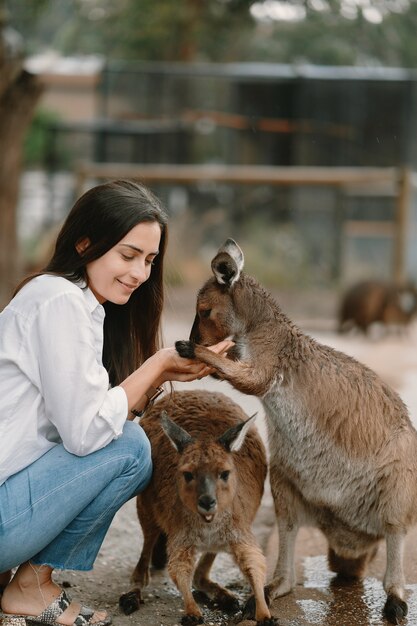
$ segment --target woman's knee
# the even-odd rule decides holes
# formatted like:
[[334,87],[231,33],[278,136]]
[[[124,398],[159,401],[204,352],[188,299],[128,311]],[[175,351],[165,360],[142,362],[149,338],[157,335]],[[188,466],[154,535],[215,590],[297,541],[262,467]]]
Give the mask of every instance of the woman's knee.
[[145,432],[140,425],[127,420],[123,428],[123,433],[121,436],[123,443],[127,450],[131,449],[132,454],[136,457],[138,456],[151,454],[151,447],[150,442]]
[[143,476],[147,476],[148,481],[152,471],[151,448],[150,442],[144,430],[137,424],[133,422],[126,422],[123,429],[123,435],[112,443],[123,453],[129,463],[140,472]]

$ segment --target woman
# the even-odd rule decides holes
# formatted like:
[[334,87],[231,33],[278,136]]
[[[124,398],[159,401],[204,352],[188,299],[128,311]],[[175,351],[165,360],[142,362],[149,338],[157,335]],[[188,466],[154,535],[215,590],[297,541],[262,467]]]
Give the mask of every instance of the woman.
[[[4,587],[1,601],[3,625],[52,624],[104,626],[112,622],[106,613],[82,607],[71,600],[52,580],[53,569],[92,570],[95,558],[115,513],[124,503],[146,487],[152,472],[149,442],[140,426],[132,421],[163,389],[159,386],[168,381],[191,381],[211,373],[202,363],[180,358],[174,348],[160,348],[160,321],[163,302],[163,263],[167,235],[166,216],[157,198],[141,185],[121,180],[97,186],[83,195],[75,204],[59,233],[53,257],[41,273],[24,281],[0,316],[0,501],[0,585]],[[211,348],[224,353],[232,343],[226,341]],[[18,568],[9,583],[10,570]]]

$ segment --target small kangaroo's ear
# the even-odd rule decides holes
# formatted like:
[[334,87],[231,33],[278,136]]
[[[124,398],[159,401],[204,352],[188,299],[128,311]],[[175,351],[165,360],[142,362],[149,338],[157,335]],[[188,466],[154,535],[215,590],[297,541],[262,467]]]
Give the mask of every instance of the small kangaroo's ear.
[[191,443],[193,439],[190,434],[170,419],[165,411],[161,411],[160,420],[161,426],[167,436],[175,449],[181,454],[187,445]]
[[224,285],[231,287],[239,278],[244,265],[244,256],[242,250],[234,240],[229,237],[219,249],[216,255],[211,262],[211,267],[214,275],[218,283]]
[[257,412],[250,417],[246,420],[230,428],[224,433],[219,437],[218,442],[229,452],[238,451],[242,446],[244,442],[248,430],[252,424],[252,420],[256,417]]

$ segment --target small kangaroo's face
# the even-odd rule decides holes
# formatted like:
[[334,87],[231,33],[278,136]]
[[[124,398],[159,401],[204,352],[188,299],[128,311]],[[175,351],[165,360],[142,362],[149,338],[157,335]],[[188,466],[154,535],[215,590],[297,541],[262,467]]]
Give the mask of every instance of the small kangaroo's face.
[[215,443],[207,445],[200,442],[196,442],[185,449],[178,466],[178,490],[180,498],[184,506],[201,517],[207,523],[211,523],[218,514],[227,509],[231,508],[236,488],[236,479],[234,467],[231,457],[220,445]]
[[207,346],[217,343],[236,332],[236,318],[229,290],[219,285],[213,277],[207,281],[198,294],[196,309],[196,314],[190,334],[190,339],[196,343]]
[[161,414],[161,426],[179,455],[177,477],[178,493],[184,506],[201,517],[207,523],[212,522],[216,515],[227,509],[231,509],[238,481],[232,453],[239,450],[243,444],[248,430],[256,414],[243,421],[239,421],[224,432],[216,439],[209,438],[196,439],[182,427],[169,418],[164,410]]

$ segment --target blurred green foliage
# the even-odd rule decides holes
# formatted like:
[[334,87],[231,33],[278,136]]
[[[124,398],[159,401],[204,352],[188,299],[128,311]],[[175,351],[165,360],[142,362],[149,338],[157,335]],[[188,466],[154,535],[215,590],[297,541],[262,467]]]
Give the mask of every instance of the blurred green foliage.
[[40,165],[45,164],[46,156],[46,152],[48,145],[48,129],[49,125],[58,122],[60,118],[56,113],[40,108],[35,113],[27,133],[24,146],[24,162],[26,166]]
[[129,59],[163,61],[267,61],[281,63],[308,63],[328,65],[380,65],[404,67],[415,67],[417,63],[417,0],[370,0],[363,2],[346,0],[201,0],[85,0],[6,0],[12,26],[24,36],[29,54],[49,47],[67,54],[101,54],[111,59]]

